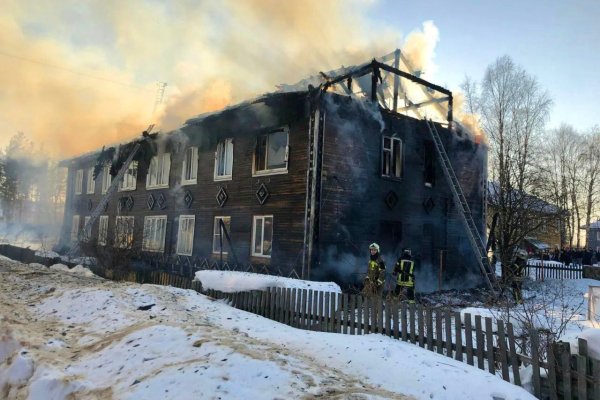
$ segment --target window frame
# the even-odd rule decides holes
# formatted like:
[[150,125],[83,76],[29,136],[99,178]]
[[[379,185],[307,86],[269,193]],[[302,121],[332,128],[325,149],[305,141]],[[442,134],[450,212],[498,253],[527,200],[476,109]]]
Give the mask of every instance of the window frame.
[[110,173],[111,165],[110,163],[106,163],[103,167],[102,174],[102,184],[101,193],[103,194],[107,193],[109,187],[111,186],[112,182],[112,177]]
[[109,217],[108,215],[101,215],[99,218],[98,238],[97,243],[102,246],[106,246],[107,242],[108,233]]
[[[180,215],[178,223],[178,231],[176,249],[176,254],[188,256],[192,256],[193,252],[194,245],[195,225],[195,215]],[[191,240],[187,240],[186,244],[190,244],[190,248],[189,252],[185,252],[181,250],[182,244],[181,238],[182,240],[183,227],[182,222],[183,220],[192,221],[191,226]]]
[[86,194],[94,194],[96,181],[93,177],[94,171],[94,167],[92,167],[87,169],[86,191]]
[[[253,218],[252,230],[251,255],[254,257],[271,258],[273,247],[274,225],[274,220],[273,215],[254,215]],[[270,254],[265,254],[264,243],[265,219],[271,218],[271,239]],[[262,220],[261,239],[261,253],[255,253],[256,243],[256,226],[257,220]]]
[[[228,220],[229,226],[229,232],[231,232],[231,216],[215,216],[213,220],[213,232],[212,249],[212,253],[215,254],[221,254],[221,250],[215,250],[216,242],[216,241],[221,235],[220,229],[218,234],[216,233],[217,227],[217,220],[221,219],[224,220],[224,224],[227,225],[227,221],[226,223],[225,220]],[[222,254],[227,255],[229,251],[223,251]]]
[[[198,170],[198,164],[199,160],[198,155],[198,147],[194,146],[191,146],[185,149],[184,158],[182,164],[181,185],[186,185],[197,184]],[[190,179],[186,179],[186,172],[190,172],[192,176]],[[192,154],[191,156],[192,158],[191,163],[188,157],[190,149]]]
[[[233,155],[234,153],[234,142],[233,138],[226,138],[219,141],[217,145],[217,149],[215,151],[215,159],[213,175],[213,181],[221,181],[232,180],[233,165],[234,159]],[[219,175],[219,166],[223,159],[223,169],[225,173],[223,175]],[[230,169],[229,174],[226,173],[228,165]]]
[[75,184],[74,193],[77,195],[81,195],[83,191],[83,176],[84,170],[79,168],[76,172],[75,177]]
[[132,191],[136,190],[137,186],[138,162],[139,161],[132,161],[129,165],[126,172],[122,177],[119,183],[119,191]]
[[[169,181],[171,162],[171,155],[168,151],[164,153],[161,153],[154,156],[152,158],[149,165],[146,177],[146,189],[148,190],[164,188],[169,188]],[[156,175],[156,183],[151,183],[153,175]],[[152,171],[154,167],[157,171]],[[163,179],[159,180],[159,175]]]
[[[397,180],[402,180],[404,173],[404,145],[403,141],[400,137],[392,135],[393,136],[382,136],[381,149],[381,170],[380,168],[381,177],[388,179]],[[391,174],[392,166],[392,162],[394,159],[394,142],[399,142],[399,149],[398,151],[400,159],[398,163],[399,164],[400,172],[398,176]],[[385,169],[386,153],[389,154],[390,160],[390,173],[385,175]],[[385,143],[386,139],[390,139],[390,147],[386,149]]]
[[[167,222],[167,215],[154,215],[150,216],[145,216],[144,219],[143,235],[142,244],[142,251],[151,252],[164,253],[165,249],[166,238]],[[163,229],[162,233],[156,232],[151,233],[152,239],[149,239],[147,235],[147,229],[158,228],[157,221],[164,221]],[[156,233],[159,233],[158,241],[156,242],[161,242],[159,248],[151,247],[149,245],[150,242],[155,240]],[[155,225],[147,226],[148,223],[152,224],[152,221],[156,221]]]
[[[289,146],[290,137],[288,128],[282,128],[257,136],[252,162],[252,175],[253,177],[269,175],[286,174],[288,173],[289,163],[289,152],[290,144]],[[284,159],[285,163],[285,167],[275,168],[268,168],[269,160],[268,154],[269,144],[269,138],[273,135],[281,132],[285,133],[287,139]],[[266,137],[265,148],[265,170],[257,170],[257,151],[259,146],[263,146],[259,142],[261,139]]]
[[[132,249],[134,240],[135,216],[116,216],[115,223],[115,234],[114,247],[125,249]],[[127,232],[120,233],[118,228],[124,226],[124,224],[119,222],[124,220],[131,221],[131,224],[127,223],[126,227],[128,228]],[[121,244],[121,235],[127,235],[126,239],[131,235],[130,239]]]
[[71,234],[70,239],[71,237],[71,242],[77,242],[78,240],[79,231],[80,227],[80,216],[76,214],[72,216]]
[[90,224],[88,227],[88,223],[91,219],[91,216],[84,216],[84,221],[82,229],[83,233],[82,241],[85,242],[90,242],[92,238],[92,227]]

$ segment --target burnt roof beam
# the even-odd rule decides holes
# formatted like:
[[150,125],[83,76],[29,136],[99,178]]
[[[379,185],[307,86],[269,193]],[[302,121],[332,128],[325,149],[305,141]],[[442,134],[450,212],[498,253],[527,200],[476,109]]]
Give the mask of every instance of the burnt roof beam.
[[376,66],[387,71],[398,75],[402,77],[410,80],[414,82],[430,88],[439,92],[447,95],[452,96],[451,91],[422,79],[393,67],[386,64],[381,63],[377,61],[372,62],[377,65]]
[[451,97],[442,97],[440,98],[436,98],[429,100],[416,104],[412,104],[408,106],[402,107],[397,109],[398,112],[403,111],[405,111],[422,107],[443,102],[450,101]]

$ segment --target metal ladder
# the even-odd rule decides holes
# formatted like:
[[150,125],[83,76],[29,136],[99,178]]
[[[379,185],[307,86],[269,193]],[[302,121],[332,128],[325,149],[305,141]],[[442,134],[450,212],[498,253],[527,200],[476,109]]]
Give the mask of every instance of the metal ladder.
[[471,212],[459,182],[455,174],[450,161],[435,125],[431,119],[424,119],[433,139],[443,170],[453,194],[454,200],[464,223],[470,243],[478,261],[479,267],[489,288],[496,293],[500,293],[500,286],[488,258],[483,242],[474,222]]
[[80,250],[80,242],[86,237],[88,226],[90,231],[95,222],[103,211],[106,205],[117,188],[135,156],[141,147],[141,142],[137,142],[130,154],[115,177],[112,181],[107,191],[101,199],[94,210],[90,215],[90,219],[84,226],[83,230],[78,232],[77,240],[71,247],[66,256],[69,258],[76,256]]

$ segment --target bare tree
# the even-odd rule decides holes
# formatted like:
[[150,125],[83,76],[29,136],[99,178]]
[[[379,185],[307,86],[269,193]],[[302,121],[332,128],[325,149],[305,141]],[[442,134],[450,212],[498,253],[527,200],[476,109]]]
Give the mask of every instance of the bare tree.
[[536,196],[542,192],[543,181],[539,161],[541,156],[540,139],[552,102],[548,93],[541,88],[537,80],[515,64],[509,56],[502,56],[488,67],[478,90],[472,82],[466,82],[465,86],[470,89],[466,94],[466,104],[477,104],[470,107],[479,113],[483,130],[488,136],[490,143],[490,175],[494,182],[490,189],[490,199],[498,216],[497,250],[503,267],[512,262],[515,250],[529,233],[540,227],[543,222],[539,217],[547,214],[547,203],[543,202]]
[[[600,176],[600,127],[596,126],[591,129],[589,133],[583,137],[583,142],[582,151],[580,155],[580,162],[582,174],[582,188],[584,191],[585,203],[585,221],[586,227],[590,225],[592,216],[595,211],[593,206],[597,203],[598,197],[598,191],[596,187]],[[589,238],[586,236],[586,244],[589,244]]]

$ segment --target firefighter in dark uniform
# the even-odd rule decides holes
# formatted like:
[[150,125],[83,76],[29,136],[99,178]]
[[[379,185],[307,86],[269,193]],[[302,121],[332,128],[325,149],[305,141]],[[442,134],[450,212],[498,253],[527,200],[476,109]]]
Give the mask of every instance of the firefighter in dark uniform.
[[368,265],[368,269],[364,284],[363,293],[367,296],[381,296],[381,295],[385,280],[385,264],[380,254],[380,248],[377,243],[373,243],[369,246],[370,254],[370,259]]
[[517,304],[523,304],[522,290],[522,286],[524,278],[527,259],[527,253],[523,250],[518,250],[515,259],[514,263],[512,264],[510,272],[511,272],[510,280],[511,286],[513,292],[513,296]]
[[402,299],[407,299],[411,303],[415,303],[415,290],[414,292],[415,280],[414,271],[415,263],[412,258],[410,249],[404,249],[402,255],[398,260],[394,267],[393,273],[396,277],[396,282],[395,295]]

